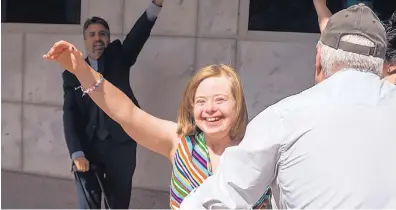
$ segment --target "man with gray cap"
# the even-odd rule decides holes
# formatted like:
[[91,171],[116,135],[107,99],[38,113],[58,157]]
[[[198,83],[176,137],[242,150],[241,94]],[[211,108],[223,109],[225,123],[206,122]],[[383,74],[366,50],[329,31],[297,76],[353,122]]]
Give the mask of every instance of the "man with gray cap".
[[386,37],[384,28],[378,18],[369,7],[359,4],[340,11],[331,17],[319,40],[317,47],[315,78],[317,85],[299,94],[289,97],[266,109],[256,116],[249,124],[244,138],[238,146],[228,148],[223,154],[217,171],[183,201],[180,209],[250,209],[269,185],[279,189],[274,195],[278,207],[284,209],[297,209],[304,208],[327,209],[345,208],[349,209],[366,208],[377,209],[396,208],[396,86],[380,78],[384,61],[386,48]]

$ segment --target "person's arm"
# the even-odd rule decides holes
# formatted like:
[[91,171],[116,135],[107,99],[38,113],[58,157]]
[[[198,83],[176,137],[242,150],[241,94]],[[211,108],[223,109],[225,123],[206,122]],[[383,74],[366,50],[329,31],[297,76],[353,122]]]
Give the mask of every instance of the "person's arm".
[[79,113],[78,109],[77,104],[74,97],[73,91],[75,91],[73,85],[73,76],[69,71],[64,71],[62,75],[63,83],[64,98],[63,109],[63,121],[64,131],[66,142],[71,158],[74,159],[78,157],[83,156],[83,154],[77,127],[78,125],[78,121]]
[[[143,48],[146,42],[150,36],[152,29],[156,21],[158,15],[162,7],[162,0],[154,0],[149,6],[145,12],[141,15],[127,35],[122,44],[122,58],[123,62],[127,67],[131,67],[135,63],[137,59],[139,54]],[[128,69],[130,68],[125,68]]]
[[156,21],[157,18],[162,8],[163,2],[163,0],[153,0],[146,10],[146,13],[148,20],[153,22]]
[[[162,155],[173,161],[173,155],[178,137],[176,132],[177,128],[177,124],[173,122],[157,118],[147,113],[140,109],[121,91],[105,79],[93,92],[89,94],[93,101],[111,118],[121,125],[125,132],[140,145],[146,148]],[[78,66],[75,74],[82,86],[86,88],[90,87],[98,81],[100,77],[99,73],[94,70],[86,63],[83,63]]]
[[89,161],[85,157],[81,144],[81,140],[79,135],[78,126],[82,126],[77,122],[80,122],[79,118],[81,113],[79,112],[75,98],[75,96],[72,91],[75,91],[74,87],[76,84],[77,79],[70,72],[64,71],[62,75],[63,83],[64,96],[63,113],[63,121],[64,131],[66,142],[67,147],[72,160],[78,170],[83,172],[89,170]]
[[249,124],[244,138],[238,146],[227,148],[223,154],[218,169],[214,175],[205,180],[196,190],[188,195],[181,204],[181,209],[251,209],[267,189],[268,186],[272,183],[276,176],[277,170],[276,166],[280,157],[280,152],[282,137],[282,130],[281,119],[274,107],[270,107],[262,112],[253,119]]
[[149,149],[166,157],[173,162],[173,157],[177,144],[178,139],[177,130],[177,124],[173,122],[160,119],[149,114],[138,108],[128,97],[128,96],[105,79],[99,82],[100,74],[90,67],[83,57],[83,53],[70,43],[62,40],[55,43],[43,58],[47,60],[51,60],[56,62],[65,69],[76,76],[84,90],[93,87],[98,87],[92,92],[88,94],[91,98],[108,116],[121,125],[124,130],[140,145]]
[[318,20],[320,31],[321,33],[325,28],[329,19],[332,15],[331,11],[328,8],[326,4],[326,0],[313,0],[314,5],[318,16]]

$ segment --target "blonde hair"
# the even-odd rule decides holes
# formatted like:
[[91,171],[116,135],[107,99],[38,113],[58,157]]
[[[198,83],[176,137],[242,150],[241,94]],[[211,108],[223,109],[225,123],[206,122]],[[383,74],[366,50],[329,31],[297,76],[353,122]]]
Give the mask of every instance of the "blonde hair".
[[248,121],[248,115],[242,85],[239,77],[236,72],[232,67],[222,64],[218,65],[210,65],[203,68],[198,71],[192,78],[188,84],[184,92],[182,100],[178,112],[178,123],[177,134],[180,136],[185,136],[194,135],[199,131],[195,123],[193,112],[193,107],[196,91],[200,83],[204,80],[213,77],[217,77],[226,76],[230,80],[231,84],[231,92],[235,102],[236,121],[234,123],[230,131],[230,135],[231,139],[240,140],[244,137]]

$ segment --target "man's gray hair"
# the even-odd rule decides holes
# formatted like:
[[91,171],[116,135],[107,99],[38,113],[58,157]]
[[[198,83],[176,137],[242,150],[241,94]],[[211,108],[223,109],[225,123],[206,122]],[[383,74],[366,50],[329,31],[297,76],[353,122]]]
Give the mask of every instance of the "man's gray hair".
[[[320,62],[326,78],[332,75],[335,71],[344,69],[348,68],[363,72],[370,72],[379,76],[382,76],[382,71],[384,60],[380,58],[378,58],[371,56],[367,56],[332,48],[326,45],[319,41],[317,46],[320,47]],[[374,46],[374,43],[364,37],[356,35],[346,35],[341,37],[341,41],[372,47]]]

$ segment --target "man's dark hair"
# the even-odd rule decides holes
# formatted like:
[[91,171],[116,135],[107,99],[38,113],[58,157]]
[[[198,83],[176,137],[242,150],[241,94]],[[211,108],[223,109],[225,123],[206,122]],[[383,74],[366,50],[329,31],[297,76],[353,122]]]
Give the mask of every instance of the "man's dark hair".
[[93,24],[101,24],[103,26],[110,32],[109,23],[108,25],[107,21],[102,18],[95,16],[94,16],[90,18],[85,21],[83,28],[84,37],[85,39],[85,32],[90,25]]
[[396,61],[396,10],[387,21],[384,21],[384,25],[386,32],[387,37],[387,41],[386,60],[389,62],[395,63]]

